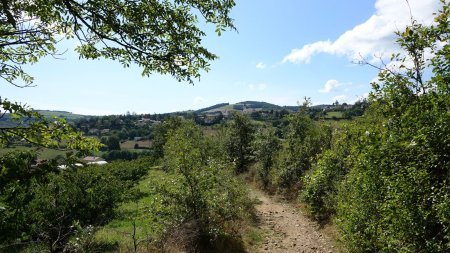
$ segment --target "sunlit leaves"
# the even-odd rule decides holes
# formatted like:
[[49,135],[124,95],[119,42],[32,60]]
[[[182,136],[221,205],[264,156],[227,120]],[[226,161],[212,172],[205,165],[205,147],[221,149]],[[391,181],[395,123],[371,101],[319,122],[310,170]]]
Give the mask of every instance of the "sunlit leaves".
[[[396,53],[391,59],[400,64],[397,70],[385,69],[379,73],[379,82],[374,84],[370,107],[363,118],[369,128],[359,136],[360,141],[353,144],[359,152],[351,155],[354,164],[339,188],[336,219],[349,250],[353,252],[445,252],[449,250],[448,236],[450,224],[448,213],[449,194],[450,150],[450,114],[449,64],[450,60],[448,48],[449,28],[449,4],[442,0],[443,8],[436,16],[436,25],[427,27],[414,21],[404,32],[398,33],[398,44],[407,52],[406,57]],[[423,78],[427,68],[434,71],[430,78]]]
[[[49,55],[58,55],[55,46],[60,39],[67,38],[77,39],[80,45],[76,49],[81,58],[91,59],[106,58],[120,61],[125,68],[133,64],[142,67],[142,75],[147,76],[153,73],[168,74],[180,81],[186,81],[192,83],[194,79],[200,78],[200,70],[208,70],[210,60],[215,60],[217,56],[208,51],[202,44],[202,39],[206,34],[198,26],[200,16],[202,21],[216,25],[216,31],[219,35],[227,29],[234,29],[233,21],[229,16],[231,8],[236,4],[231,0],[213,0],[203,1],[181,0],[174,1],[164,0],[141,0],[137,1],[121,0],[102,0],[86,1],[64,0],[60,1],[52,0],[50,1],[17,1],[9,2],[0,14],[0,18],[7,19],[0,26],[0,76],[12,83],[19,86],[26,86],[31,84],[33,79],[22,70],[22,66],[37,62],[41,57]],[[17,84],[16,80],[22,80],[24,85]],[[181,64],[177,63],[181,56],[183,60]]]
[[90,138],[83,137],[81,133],[76,131],[67,123],[65,119],[57,118],[52,120],[48,120],[38,113],[25,105],[11,102],[7,100],[0,100],[0,111],[2,117],[10,116],[13,125],[9,127],[0,128],[0,145],[11,144],[11,143],[20,142],[30,143],[38,146],[58,149],[71,150],[77,150],[83,153],[94,151],[99,149],[101,145],[97,140]]

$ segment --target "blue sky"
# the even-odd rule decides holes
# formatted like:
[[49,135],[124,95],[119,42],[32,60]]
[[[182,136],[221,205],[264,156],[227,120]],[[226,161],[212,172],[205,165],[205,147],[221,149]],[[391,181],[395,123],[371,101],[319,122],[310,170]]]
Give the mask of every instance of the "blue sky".
[[[352,0],[341,1],[331,0],[236,0],[236,6],[232,12],[238,32],[230,31],[219,37],[212,32],[212,27],[206,26],[209,35],[204,38],[204,45],[221,58],[211,63],[211,71],[202,74],[201,80],[192,85],[178,82],[170,76],[153,75],[149,77],[142,77],[138,67],[123,69],[119,63],[106,60],[80,60],[72,51],[77,42],[65,41],[59,45],[61,51],[67,50],[62,60],[46,58],[34,65],[26,67],[27,71],[35,77],[35,87],[22,89],[3,83],[1,97],[23,102],[37,109],[65,110],[70,112],[93,115],[122,114],[127,112],[146,113],[160,113],[202,108],[219,103],[227,102],[232,103],[248,100],[264,101],[280,105],[295,105],[305,97],[310,97],[314,105],[337,101],[351,103],[367,95],[370,90],[370,82],[376,77],[377,71],[371,67],[354,64],[361,56],[375,64],[379,57],[385,58],[396,51],[394,31],[403,28],[410,20],[407,0],[374,0],[370,1]],[[432,13],[438,11],[439,0],[409,0],[411,11],[416,19],[429,25],[432,21]]]

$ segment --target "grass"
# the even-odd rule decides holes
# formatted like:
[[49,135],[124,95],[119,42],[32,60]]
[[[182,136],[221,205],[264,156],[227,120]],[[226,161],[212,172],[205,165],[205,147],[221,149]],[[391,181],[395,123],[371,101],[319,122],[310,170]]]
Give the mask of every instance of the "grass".
[[118,214],[118,218],[112,221],[95,233],[95,240],[100,244],[113,244],[117,246],[119,252],[134,252],[134,246],[133,233],[140,249],[138,252],[151,252],[150,244],[155,238],[160,231],[160,222],[152,214],[151,209],[156,208],[154,204],[155,202],[154,196],[151,195],[150,186],[154,180],[165,176],[164,172],[154,169],[152,169],[135,187],[135,189],[139,190],[141,197],[137,200],[124,203],[119,207]]
[[4,148],[0,148],[0,155],[2,156],[6,154],[7,153],[15,151],[33,151],[37,153],[39,159],[47,160],[56,158],[59,155],[65,157],[66,151],[50,149],[46,148],[27,147],[25,146],[13,146],[15,147]]
[[135,144],[138,144],[140,148],[146,147],[144,148],[149,148],[152,146],[152,142],[153,141],[149,140],[133,141],[129,140],[131,141],[126,141],[120,144],[120,146],[122,150],[127,149],[134,149]]
[[343,113],[338,111],[334,111],[330,112],[327,112],[325,116],[325,119],[342,119],[343,117]]
[[[95,244],[100,245],[115,245],[115,252],[134,252],[134,243],[138,242],[138,248],[137,252],[157,252],[162,247],[168,252],[178,252],[188,245],[192,237],[197,231],[195,227],[191,227],[188,222],[180,227],[173,227],[173,222],[179,222],[179,210],[172,204],[168,204],[160,199],[165,199],[166,195],[172,194],[173,190],[166,188],[167,192],[153,189],[154,185],[158,190],[160,186],[171,188],[170,183],[174,181],[176,176],[167,173],[156,167],[148,171],[148,175],[143,178],[134,188],[139,193],[134,201],[129,201],[121,204],[118,209],[118,216],[95,233]],[[246,249],[251,249],[262,243],[263,239],[263,235],[258,227],[250,221],[246,221],[250,223],[243,226],[242,234],[240,236],[232,235],[223,235],[216,239],[212,242],[210,237],[206,237],[202,240],[198,241],[199,252],[214,252],[218,253],[225,252],[247,252]],[[161,186],[162,181],[166,182]]]

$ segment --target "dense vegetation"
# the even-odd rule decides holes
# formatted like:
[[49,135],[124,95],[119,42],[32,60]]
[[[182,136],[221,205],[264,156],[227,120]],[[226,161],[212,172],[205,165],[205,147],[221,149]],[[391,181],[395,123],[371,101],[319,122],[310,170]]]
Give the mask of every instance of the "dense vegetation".
[[[252,214],[252,204],[248,198],[246,188],[234,175],[235,167],[227,158],[217,154],[223,154],[226,146],[218,144],[220,139],[205,138],[200,127],[191,121],[174,118],[172,126],[162,135],[162,156],[148,154],[144,158],[129,162],[115,162],[101,166],[76,167],[70,165],[64,169],[57,168],[56,160],[46,161],[36,164],[36,155],[26,152],[15,152],[4,155],[0,161],[2,165],[0,196],[0,221],[1,241],[0,246],[3,251],[31,250],[56,252],[67,251],[86,251],[128,246],[116,246],[119,241],[111,242],[94,239],[94,234],[100,227],[112,222],[132,220],[135,230],[137,213],[143,216],[140,227],[145,225],[151,240],[145,240],[139,243],[135,233],[133,241],[136,251],[138,247],[149,247],[160,250],[176,247],[191,250],[200,247],[214,247],[213,245],[224,240],[235,240],[239,245],[239,234],[242,229],[240,222],[246,222]],[[149,206],[144,213],[138,208],[133,212],[127,212],[127,206],[134,206],[133,203]],[[176,240],[175,236],[182,236],[183,241],[174,241],[168,246],[167,241]],[[137,184],[144,177],[148,185]]]
[[[303,178],[300,193],[301,199],[307,203],[311,216],[321,222],[334,221],[340,230],[343,242],[350,252],[447,252],[450,248],[450,190],[449,186],[450,172],[449,148],[450,140],[450,123],[449,48],[448,44],[449,28],[449,5],[444,3],[443,9],[436,17],[437,26],[425,27],[415,22],[403,32],[398,34],[398,43],[405,51],[405,55],[394,55],[392,59],[399,64],[395,69],[384,68],[380,72],[378,82],[374,83],[368,109],[362,117],[342,125],[334,131],[329,150],[307,154],[307,162],[299,163],[296,167],[298,172],[290,182],[295,182],[299,177]],[[312,142],[304,140],[295,142],[294,146],[300,148]],[[311,170],[302,176],[305,166],[312,161]],[[429,71],[433,74],[428,80],[424,79],[424,71]],[[427,60],[424,56],[427,52],[431,52],[432,58]],[[314,139],[314,134],[303,131],[310,139]],[[286,152],[282,156],[286,156],[290,153]]]
[[1,247],[2,251],[14,251],[21,248],[55,252],[59,252],[72,247],[71,241],[74,235],[89,227],[104,225],[114,217],[117,205],[128,198],[129,190],[147,171],[152,162],[143,160],[125,164],[121,163],[112,164],[105,167],[92,166],[81,168],[69,168],[65,170],[57,169],[54,163],[47,163],[35,164],[36,155],[24,152],[9,153],[1,158],[2,169],[0,189],[0,231]]

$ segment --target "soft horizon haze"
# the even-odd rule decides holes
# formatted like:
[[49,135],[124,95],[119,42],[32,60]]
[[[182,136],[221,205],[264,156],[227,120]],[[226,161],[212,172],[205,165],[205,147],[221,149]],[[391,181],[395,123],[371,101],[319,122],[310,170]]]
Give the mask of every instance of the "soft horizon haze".
[[107,60],[79,60],[77,54],[73,52],[76,41],[62,41],[59,46],[61,52],[68,50],[60,59],[46,58],[33,65],[23,68],[35,78],[34,87],[18,88],[3,81],[1,97],[14,101],[25,103],[36,109],[69,111],[75,113],[90,115],[124,114],[128,112],[145,113],[160,113],[198,109],[220,103],[233,103],[250,100],[267,102],[279,105],[295,105],[305,97],[310,97],[313,104],[330,104],[335,101],[353,103],[368,94],[371,89],[370,83],[375,79],[378,71],[372,67],[355,64],[362,58],[374,64],[380,58],[386,58],[399,50],[395,43],[395,31],[400,31],[411,22],[411,13],[417,21],[426,25],[432,24],[434,18],[431,14],[439,9],[439,0],[403,0],[341,1],[321,0],[317,1],[279,0],[238,0],[231,14],[238,31],[227,31],[219,37],[213,32],[214,28],[210,26],[203,26],[208,34],[204,39],[204,45],[212,52],[219,56],[218,60],[211,62],[210,71],[202,74],[201,80],[196,80],[194,85],[179,82],[170,76],[154,74],[149,77],[142,77],[139,67],[123,68],[120,63]]

